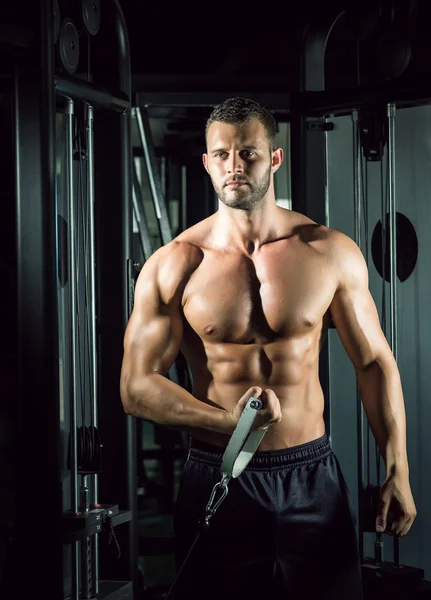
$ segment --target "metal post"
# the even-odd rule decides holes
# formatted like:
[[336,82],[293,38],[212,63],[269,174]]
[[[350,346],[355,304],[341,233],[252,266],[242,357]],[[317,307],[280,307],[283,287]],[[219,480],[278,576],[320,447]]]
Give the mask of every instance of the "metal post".
[[[356,244],[360,247],[361,235],[360,219],[361,209],[362,186],[361,173],[361,148],[359,130],[359,115],[358,110],[352,110],[353,136],[353,169],[354,187],[353,191],[354,195],[354,235]],[[363,438],[364,418],[361,397],[357,384],[357,455],[358,487],[359,505],[362,506],[363,498],[363,473],[364,469],[363,460]],[[362,510],[358,510],[358,524],[359,534],[358,538],[359,551],[361,560],[365,559],[364,546],[363,525]]]
[[187,227],[187,166],[183,165],[181,167],[181,227],[183,232]]
[[153,254],[153,249],[151,239],[144,207],[144,202],[142,194],[142,189],[137,175],[137,171],[135,162],[133,159],[132,164],[133,190],[133,204],[136,220],[137,221],[143,254],[145,261]]
[[162,156],[161,159],[160,171],[162,172],[160,174],[161,178],[161,188],[164,198],[166,198],[166,157]]
[[397,260],[396,227],[397,219],[396,208],[395,185],[395,117],[396,107],[392,104],[388,104],[388,158],[389,162],[388,175],[389,202],[390,238],[390,307],[391,311],[390,336],[392,351],[396,361],[398,357],[397,338],[397,330],[398,326],[397,317]]
[[361,245],[360,232],[361,212],[361,183],[362,185],[361,176],[361,150],[359,130],[359,114],[356,109],[352,111],[353,131],[353,154],[354,188],[354,235],[355,241],[360,248]]
[[[103,411],[99,410],[98,421],[104,442],[103,457],[109,468],[99,475],[99,495],[103,502],[113,502],[131,511],[131,520],[116,532],[122,555],[114,561],[110,547],[99,544],[99,580],[133,581],[134,593],[137,594],[137,554],[136,517],[137,513],[136,418],[125,416],[121,404],[118,383],[122,357],[122,340],[130,315],[130,294],[133,283],[130,278],[132,255],[133,216],[132,211],[132,152],[130,117],[130,107],[132,95],[129,40],[125,18],[119,0],[108,0],[103,15],[103,25],[91,50],[91,70],[93,80],[104,90],[118,90],[126,102],[119,114],[104,110],[97,113],[97,128],[94,135],[94,179],[97,255],[103,259],[97,263],[98,387],[99,393],[103,398]],[[105,197],[117,198],[107,211]],[[107,51],[110,56],[109,70],[105,68]],[[93,107],[97,106],[85,92],[87,102]]]
[[[329,221],[330,223],[329,204],[329,140],[328,131],[325,131],[325,147],[324,151],[325,159],[325,218],[324,222],[326,227],[330,226]],[[328,122],[330,117],[328,115],[324,121]],[[290,209],[292,209],[291,202],[290,203]]]
[[75,199],[73,163],[73,138],[74,116],[74,104],[72,100],[68,100],[66,104],[66,153],[67,157],[66,162],[67,168],[66,172],[68,201],[68,211],[70,250],[69,255],[70,291],[71,321],[72,330],[71,341],[72,348],[71,352],[72,368],[71,370],[72,376],[69,388],[71,392],[71,448],[70,457],[71,479],[71,509],[74,513],[78,512],[77,467],[77,437],[76,433],[77,417],[77,410],[76,391],[75,382],[78,381],[77,372],[77,309],[76,296],[77,288],[75,274],[76,276],[76,252],[75,235],[76,229],[75,208]]
[[[87,200],[89,204],[89,219],[90,241],[89,247],[90,263],[90,289],[89,293],[90,313],[89,317],[90,321],[89,333],[90,337],[91,360],[92,366],[91,372],[92,376],[91,387],[91,404],[93,427],[98,428],[98,390],[97,381],[98,367],[97,342],[96,263],[95,220],[95,197],[94,174],[94,139],[93,135],[94,131],[94,109],[92,105],[86,103],[86,131],[87,163]],[[93,590],[95,594],[99,594],[99,557],[98,534],[94,534],[92,543],[93,551],[92,569],[93,575]],[[99,477],[97,473],[92,476],[93,492],[93,505],[99,505]]]
[[[393,104],[387,104],[388,130],[388,191],[389,191],[390,251],[389,255],[390,259],[390,340],[393,354],[396,361],[398,360],[398,343],[397,294],[397,218],[395,189],[395,132],[396,106]],[[394,536],[393,541],[393,559],[395,568],[399,568],[399,541],[398,537]]]
[[[77,469],[77,407],[76,384],[78,380],[77,359],[78,354],[77,341],[77,293],[76,270],[76,253],[75,234],[77,226],[75,216],[76,212],[75,199],[73,159],[74,109],[74,102],[69,99],[66,103],[66,171],[68,200],[69,246],[69,271],[70,275],[69,284],[71,319],[71,376],[69,384],[70,394],[70,462],[71,484],[71,513],[77,513],[79,508],[78,500]],[[73,542],[72,547],[72,596],[75,600],[79,600],[79,557],[78,542]]]
[[172,236],[167,208],[162,189],[161,179],[157,167],[150,128],[146,111],[143,116],[140,107],[133,108],[133,114],[136,118],[142,147],[146,163],[150,187],[152,194],[156,215],[159,222],[162,244],[166,244],[172,240]]

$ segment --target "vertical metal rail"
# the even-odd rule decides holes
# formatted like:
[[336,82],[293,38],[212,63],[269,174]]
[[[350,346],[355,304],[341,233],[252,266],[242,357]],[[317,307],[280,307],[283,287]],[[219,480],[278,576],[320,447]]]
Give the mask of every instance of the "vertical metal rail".
[[360,224],[361,214],[361,196],[362,192],[361,169],[361,150],[359,128],[359,114],[356,109],[352,111],[353,131],[353,153],[354,189],[354,235],[355,241],[360,248],[361,244],[360,236],[361,234]]
[[[353,138],[353,167],[354,187],[353,191],[354,197],[354,236],[356,244],[360,247],[361,238],[360,213],[362,192],[361,169],[361,149],[359,129],[359,113],[355,108],[352,112]],[[357,458],[358,486],[359,506],[363,506],[363,479],[364,475],[363,438],[364,418],[360,392],[357,384],[356,388],[357,396]],[[358,512],[358,524],[359,534],[358,538],[359,551],[361,560],[365,559],[364,546],[364,526],[361,508]]]
[[389,162],[388,177],[389,204],[390,236],[390,313],[391,317],[390,330],[390,340],[393,354],[396,360],[398,359],[398,331],[397,308],[397,254],[396,231],[397,217],[396,213],[395,176],[395,119],[396,107],[392,104],[388,104],[388,158]]
[[[397,298],[397,233],[396,229],[397,223],[395,172],[395,136],[396,114],[396,105],[389,103],[387,106],[388,130],[388,181],[389,203],[389,213],[390,229],[389,233],[390,249],[390,322],[390,341],[393,354],[396,361],[398,360],[398,321]],[[393,559],[395,568],[399,568],[399,537],[393,536]]]
[[168,212],[162,187],[161,179],[156,161],[152,138],[147,112],[142,110],[138,107],[133,108],[133,115],[136,117],[140,139],[145,159],[150,187],[156,214],[159,224],[162,243],[167,244],[172,240],[172,236]]
[[133,204],[136,220],[138,225],[139,233],[144,259],[147,260],[153,253],[153,249],[151,239],[144,207],[144,202],[142,194],[142,190],[137,173],[136,165],[133,158],[132,163],[133,193]]
[[181,167],[181,225],[183,232],[187,227],[187,166],[183,165]]
[[[172,240],[172,234],[169,217],[162,184],[161,178],[157,164],[149,121],[146,110],[142,111],[139,107],[135,107],[132,112],[137,121],[138,129],[146,163],[148,177],[152,195],[155,210],[158,221],[162,243],[164,245],[168,243]],[[169,370],[169,378],[179,384],[178,370],[176,361]]]
[[[70,462],[71,484],[71,507],[72,513],[77,513],[79,508],[78,500],[77,469],[77,406],[76,383],[78,381],[77,360],[78,353],[77,342],[77,292],[76,269],[76,253],[75,234],[77,225],[75,217],[76,213],[75,198],[73,149],[74,123],[74,102],[68,98],[66,102],[66,166],[69,233],[69,284],[71,320],[71,375],[69,383],[70,395]],[[72,600],[79,600],[79,553],[78,542],[73,542],[72,547]]]
[[[166,198],[166,174],[167,170],[166,161],[166,157],[162,156],[161,159],[160,171],[161,185],[161,190],[164,198]],[[169,215],[169,210],[168,213]]]
[[[328,131],[325,131],[324,136],[325,134],[325,179],[324,177],[325,183],[325,226],[330,228],[330,219],[329,196],[329,140]],[[328,122],[329,118],[326,118],[325,121]]]
[[[96,296],[97,292],[96,283],[96,252],[95,229],[95,195],[94,172],[94,107],[86,103],[86,137],[87,159],[87,199],[89,206],[89,218],[90,240],[89,248],[90,264],[90,290],[89,294],[90,302],[90,330],[90,345],[92,369],[91,394],[91,405],[93,426],[98,429],[98,396],[97,375],[98,371],[97,340],[97,307]],[[94,534],[92,541],[92,560],[93,590],[94,594],[99,594],[99,555],[98,534]],[[93,495],[92,504],[99,505],[99,477],[97,473],[92,478]]]

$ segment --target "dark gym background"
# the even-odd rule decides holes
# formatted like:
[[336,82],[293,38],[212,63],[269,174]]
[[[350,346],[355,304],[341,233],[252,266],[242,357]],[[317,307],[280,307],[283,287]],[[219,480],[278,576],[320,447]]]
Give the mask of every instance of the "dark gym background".
[[[397,240],[398,357],[406,401],[410,471],[419,515],[409,536],[398,543],[384,536],[384,561],[376,561],[375,537],[366,519],[371,506],[365,485],[381,483],[380,462],[358,403],[355,376],[332,329],[321,353],[321,379],[326,401],[325,420],[357,509],[366,598],[431,598],[431,491],[425,458],[430,456],[431,407],[427,378],[431,325],[427,300],[431,294],[429,270],[431,119],[430,4],[428,0],[328,1],[317,6],[309,0],[277,6],[142,3],[129,0],[34,0],[29,6],[9,3],[0,9],[0,175],[0,315],[0,598],[43,598],[163,599],[174,577],[172,513],[188,443],[187,436],[124,415],[119,394],[123,334],[133,303],[133,284],[143,263],[154,250],[216,209],[216,198],[201,163],[205,121],[212,107],[228,96],[241,95],[256,99],[273,111],[287,159],[276,180],[277,202],[359,238],[370,269],[370,286],[388,337],[394,326],[389,315],[391,272],[388,230],[396,222]],[[181,355],[169,374],[184,387],[192,385]],[[390,216],[391,175],[396,175],[396,212]],[[390,144],[388,106],[394,106],[395,145]],[[80,509],[87,497],[92,507],[87,514]]]

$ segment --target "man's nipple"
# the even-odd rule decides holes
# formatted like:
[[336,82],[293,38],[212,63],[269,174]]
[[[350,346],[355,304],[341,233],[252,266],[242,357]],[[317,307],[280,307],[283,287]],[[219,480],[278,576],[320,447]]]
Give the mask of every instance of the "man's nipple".
[[204,333],[208,335],[210,335],[214,333],[216,331],[216,327],[214,325],[210,324],[211,325],[206,326],[204,330]]

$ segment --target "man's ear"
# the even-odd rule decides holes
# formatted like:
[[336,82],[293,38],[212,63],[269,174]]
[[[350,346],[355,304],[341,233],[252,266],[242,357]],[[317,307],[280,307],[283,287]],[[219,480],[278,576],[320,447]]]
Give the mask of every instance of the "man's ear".
[[205,152],[202,156],[202,160],[204,165],[204,167],[209,174],[208,165],[208,156]]
[[273,173],[278,170],[282,163],[284,158],[284,152],[282,148],[276,148],[272,153],[272,165],[271,165]]

